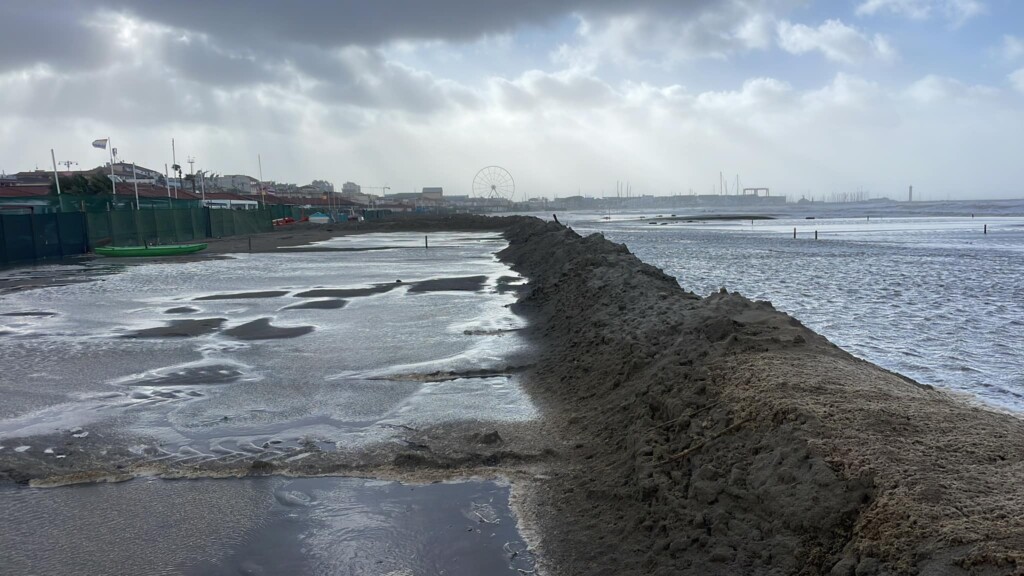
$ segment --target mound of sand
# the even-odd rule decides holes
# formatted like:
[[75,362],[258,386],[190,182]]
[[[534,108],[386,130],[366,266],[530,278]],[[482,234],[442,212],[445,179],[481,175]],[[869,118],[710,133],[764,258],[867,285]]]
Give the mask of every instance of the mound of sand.
[[528,219],[506,232],[511,245],[499,255],[530,280],[530,289],[517,306],[532,319],[530,332],[541,352],[529,386],[548,418],[559,420],[570,450],[568,465],[543,485],[534,500],[544,554],[560,574],[1004,574],[1024,570],[1024,421],[970,406],[943,393],[853,357],[770,305],[723,291],[704,299],[681,289],[675,280],[598,235],[583,238],[563,226]]

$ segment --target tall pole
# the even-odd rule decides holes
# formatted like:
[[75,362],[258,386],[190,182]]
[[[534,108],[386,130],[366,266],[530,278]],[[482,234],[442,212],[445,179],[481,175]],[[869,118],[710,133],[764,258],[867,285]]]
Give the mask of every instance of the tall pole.
[[204,207],[205,205],[205,172],[201,170],[200,174],[201,180],[201,188],[202,200]]
[[135,196],[136,204],[136,209],[139,210],[140,208],[138,189],[138,184],[136,170],[136,165],[133,161],[133,179]]
[[55,159],[55,154],[53,149],[51,149],[51,157],[53,164],[53,168],[56,186],[57,195],[60,196],[61,192],[59,181],[59,174],[57,170],[57,165]]
[[172,165],[177,165],[176,159],[176,155],[174,138],[172,138]]
[[259,188],[261,197],[263,204],[263,209],[266,209],[266,203],[264,186],[263,182],[262,167],[261,156],[262,155],[258,154],[258,166],[259,184]]
[[167,195],[170,200],[171,196],[169,182],[169,173],[168,166],[165,162],[165,182],[167,194]]
[[107,142],[108,146],[108,150],[110,157],[110,170],[112,189],[112,201],[116,207],[116,182],[114,174],[114,162],[112,141],[108,136]]

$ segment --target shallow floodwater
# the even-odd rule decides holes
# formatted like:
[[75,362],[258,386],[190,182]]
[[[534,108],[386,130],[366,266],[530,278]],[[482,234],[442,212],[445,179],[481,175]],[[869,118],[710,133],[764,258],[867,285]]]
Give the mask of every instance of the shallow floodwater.
[[[367,251],[235,255],[233,259],[127,265],[92,282],[13,293],[0,300],[0,342],[5,352],[5,373],[0,388],[0,439],[44,433],[107,422],[128,433],[161,441],[161,450],[191,458],[245,452],[268,442],[288,445],[311,437],[323,448],[361,446],[387,440],[399,425],[416,427],[464,418],[512,421],[533,419],[537,412],[514,379],[500,372],[525,345],[517,333],[523,322],[506,308],[516,297],[504,287],[521,280],[492,254],[505,245],[501,238],[482,234],[433,234],[428,251],[420,234],[378,234],[332,239],[320,248],[379,249]],[[427,373],[491,370],[494,377],[458,379],[441,385],[424,381]]]
[[533,558],[520,539],[508,507],[508,488],[491,482],[415,485],[341,478],[250,478],[246,479],[169,481],[140,479],[122,484],[104,484],[48,489],[0,488],[0,507],[5,513],[0,528],[0,574],[94,574],[256,574],[391,575],[446,574],[451,575],[516,574],[533,569]]
[[[493,234],[430,234],[430,249],[423,248],[423,234],[381,234],[339,238],[319,244],[317,252],[246,254],[184,262],[114,262],[97,260],[77,266],[61,264],[0,271],[0,280],[27,276],[45,279],[48,287],[0,294],[0,344],[4,351],[4,372],[0,380],[0,458],[17,453],[57,461],[79,450],[102,462],[104,441],[126,443],[137,456],[174,463],[294,462],[316,451],[372,449],[402,440],[403,431],[451,422],[519,422],[537,418],[537,411],[511,370],[528,348],[518,333],[524,322],[509,311],[519,277],[493,256],[506,242]],[[283,574],[499,574],[533,567],[508,508],[509,488],[481,481],[420,485],[335,478],[249,478],[187,481],[135,480],[127,483],[46,489],[0,487],[0,574]]]
[[1015,411],[1024,410],[1024,218],[1002,217],[807,219],[652,224],[635,218],[602,221],[599,216],[573,218],[572,226],[582,234],[601,230],[609,240],[626,244],[637,256],[677,277],[683,287],[704,296],[723,287],[754,299],[768,300],[851,353],[925,383],[964,393],[994,406]]

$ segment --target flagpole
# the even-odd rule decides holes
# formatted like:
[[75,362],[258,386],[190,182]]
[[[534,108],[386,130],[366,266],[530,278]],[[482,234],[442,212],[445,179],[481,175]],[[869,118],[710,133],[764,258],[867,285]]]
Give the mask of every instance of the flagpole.
[[59,176],[55,159],[54,149],[51,149],[51,158],[53,162],[53,167],[55,179],[57,196],[60,196],[61,192],[59,181]]
[[108,136],[107,142],[108,150],[110,157],[110,168],[112,188],[112,200],[116,209],[116,182],[114,174],[114,163],[112,141]]
[[133,179],[135,196],[136,204],[136,210],[139,210],[140,208],[137,177],[136,170],[136,165],[133,161]]
[[263,183],[262,166],[261,156],[262,155],[258,154],[259,180],[259,188],[263,205],[263,209],[266,209],[266,203],[264,187]]
[[205,206],[206,199],[205,198],[205,172],[201,170],[200,174],[201,178],[201,192],[203,205]]
[[170,199],[171,198],[169,182],[169,173],[168,166],[165,162],[165,182],[167,193],[168,198]]

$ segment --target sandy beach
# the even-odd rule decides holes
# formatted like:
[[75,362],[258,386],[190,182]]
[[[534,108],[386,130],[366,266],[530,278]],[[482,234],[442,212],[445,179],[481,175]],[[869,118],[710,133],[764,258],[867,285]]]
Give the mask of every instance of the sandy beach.
[[[103,431],[72,440],[77,448],[60,460],[6,450],[0,455],[0,480],[40,486],[158,476],[169,478],[335,475],[425,481],[467,477],[508,479],[521,528],[539,553],[539,574],[1013,574],[1024,568],[1024,499],[1018,486],[1024,475],[1024,420],[972,406],[944,392],[853,357],[770,304],[723,291],[704,298],[681,289],[676,280],[598,235],[582,237],[564,226],[531,218],[467,217],[379,222],[349,228],[302,225],[252,237],[253,251],[276,252],[346,234],[386,231],[491,231],[504,233],[510,244],[498,256],[529,281],[522,287],[500,280],[496,288],[521,295],[513,310],[530,321],[520,333],[532,343],[531,351],[492,368],[417,372],[399,375],[408,382],[443,382],[464,378],[517,375],[542,415],[534,422],[455,422],[401,430],[401,440],[365,450],[309,451],[309,457],[270,462],[253,455],[230,461],[170,462]],[[224,317],[182,318],[204,304],[282,298],[279,290],[213,293],[166,310],[166,325],[125,332],[123,339],[190,338],[222,331],[236,340],[287,339],[307,334],[311,327],[277,325],[262,319],[226,328]],[[384,295],[409,281],[354,288],[314,288],[294,295],[308,300],[293,305],[326,310],[345,308],[349,299]],[[411,282],[408,292],[481,290],[483,277],[471,275]],[[174,376],[176,382],[235,379],[232,366],[213,366]],[[248,237],[211,241],[209,259],[248,250]],[[59,282],[26,276],[25,284],[6,287],[18,291]],[[71,443],[65,432],[32,443]],[[502,331],[470,330],[466,333],[493,336]]]

